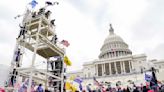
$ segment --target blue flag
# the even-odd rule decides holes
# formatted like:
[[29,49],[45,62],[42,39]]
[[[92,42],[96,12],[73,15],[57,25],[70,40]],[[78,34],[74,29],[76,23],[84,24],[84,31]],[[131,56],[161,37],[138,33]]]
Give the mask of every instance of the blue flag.
[[78,77],[74,79],[74,81],[80,84],[81,82],[82,84],[82,79]]
[[147,81],[151,81],[152,80],[152,76],[145,73],[145,80]]
[[79,77],[78,77],[73,80],[79,84],[79,88],[82,92],[82,84],[80,84],[84,81]]
[[32,8],[36,8],[34,7],[39,3],[37,1],[33,0],[29,3],[32,7]]

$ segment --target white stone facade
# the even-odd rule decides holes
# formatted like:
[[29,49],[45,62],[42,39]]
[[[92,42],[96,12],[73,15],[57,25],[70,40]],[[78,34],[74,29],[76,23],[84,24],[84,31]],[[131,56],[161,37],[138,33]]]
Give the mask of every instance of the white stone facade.
[[[132,56],[132,51],[128,48],[128,44],[125,43],[122,38],[114,33],[114,28],[113,30],[112,25],[109,31],[110,33],[108,36],[105,40],[103,46],[102,45],[100,56],[99,54],[99,59],[84,63],[83,65],[83,69],[81,71],[69,73],[68,75],[71,76],[71,75],[78,76],[82,77],[86,84],[93,84],[93,77],[97,77],[95,78],[100,82],[104,83],[106,82],[110,82],[113,84],[114,84],[120,80],[123,85],[124,86],[128,85],[129,82],[128,81],[130,80],[136,83],[140,84],[145,82],[144,79],[144,71],[148,70],[151,67],[158,67],[157,69],[159,69],[159,72],[156,73],[159,80],[164,82],[164,61],[160,61],[160,62],[157,61],[151,62],[147,60],[147,56],[145,54],[133,55]],[[151,64],[152,66],[148,65]]]

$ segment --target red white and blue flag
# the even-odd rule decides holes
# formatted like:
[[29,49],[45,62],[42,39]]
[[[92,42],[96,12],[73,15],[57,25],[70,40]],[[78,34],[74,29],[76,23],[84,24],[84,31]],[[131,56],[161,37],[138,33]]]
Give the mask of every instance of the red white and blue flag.
[[99,87],[103,86],[97,81],[95,77],[93,79],[94,85],[98,86]]
[[67,47],[71,44],[66,40],[62,40],[60,43]]

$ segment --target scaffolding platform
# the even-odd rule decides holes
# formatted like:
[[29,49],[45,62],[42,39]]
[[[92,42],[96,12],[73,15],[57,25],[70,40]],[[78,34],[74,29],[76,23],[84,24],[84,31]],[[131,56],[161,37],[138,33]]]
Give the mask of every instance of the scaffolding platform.
[[[17,39],[16,51],[14,51],[14,58],[15,56],[15,52],[17,56],[16,57],[17,59],[13,58],[14,59],[16,64],[11,65],[13,70],[9,73],[12,74],[9,76],[11,81],[14,81],[10,78],[14,76],[16,76],[17,77],[13,80],[15,81],[20,80],[17,78],[21,77],[25,77],[29,79],[28,89],[27,92],[31,92],[31,88],[32,80],[38,81],[42,81],[43,84],[44,82],[44,86],[47,87],[48,85],[48,78],[53,78],[53,83],[57,85],[58,88],[57,89],[61,92],[63,92],[64,80],[64,61],[63,61],[65,53],[65,48],[61,47],[60,43],[57,42],[55,30],[55,26],[50,19],[46,16],[45,17],[45,12],[41,13],[36,13],[39,14],[34,17],[30,16],[33,15],[34,11],[31,12],[27,11],[22,22],[22,27],[20,26],[21,29],[20,34]],[[25,49],[27,49],[32,52],[33,55],[32,56],[31,66],[27,68],[24,68],[21,66],[23,61],[23,56]],[[62,58],[58,61],[55,62],[61,62],[61,63],[58,67],[60,67],[60,70],[56,69],[52,70],[55,71],[61,71],[58,73],[54,73],[49,70],[48,69],[50,68],[49,64],[51,56],[52,57],[58,57]],[[36,59],[37,55],[38,55],[44,58],[44,59],[48,62],[43,64],[47,64],[47,69],[43,69],[45,70],[37,69],[35,66]],[[12,87],[6,87],[6,89],[12,89]],[[18,74],[13,73],[13,71],[18,72]],[[54,91],[56,91],[56,89],[54,86]],[[19,60],[18,60],[18,56],[19,56]],[[58,66],[55,66],[53,67],[57,67]],[[14,90],[14,85],[13,88]],[[55,38],[55,42],[54,40]]]
[[[59,47],[55,44],[54,44],[44,37],[42,36],[40,36],[40,39],[42,43],[38,44],[37,53],[39,55],[45,58],[48,58],[56,56],[64,56],[65,52],[64,48],[61,48]],[[21,46],[23,46],[33,52],[35,47],[35,44],[27,42],[23,40],[20,40],[18,41]]]

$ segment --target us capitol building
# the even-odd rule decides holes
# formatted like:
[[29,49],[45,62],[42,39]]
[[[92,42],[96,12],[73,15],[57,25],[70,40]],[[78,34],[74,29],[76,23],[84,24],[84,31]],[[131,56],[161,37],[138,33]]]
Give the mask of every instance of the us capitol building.
[[124,42],[124,40],[119,36],[114,33],[114,28],[113,30],[112,25],[110,25],[109,34],[105,40],[104,39],[104,43],[101,48],[101,52],[98,57],[99,57],[99,59],[88,62],[86,62],[83,64],[83,68],[82,70],[68,73],[68,76],[78,76],[84,79],[85,84],[93,84],[93,77],[94,77],[101,83],[105,84],[109,83],[114,86],[118,82],[124,86],[126,86],[133,82],[139,85],[142,83],[144,84],[145,82],[144,77],[144,73],[150,69],[151,67],[155,67],[158,71],[159,72],[156,72],[157,79],[162,82],[164,82],[164,60],[157,60],[155,59],[151,60],[147,60],[147,56],[145,54],[133,55],[132,56],[132,51],[128,48],[128,44]]

